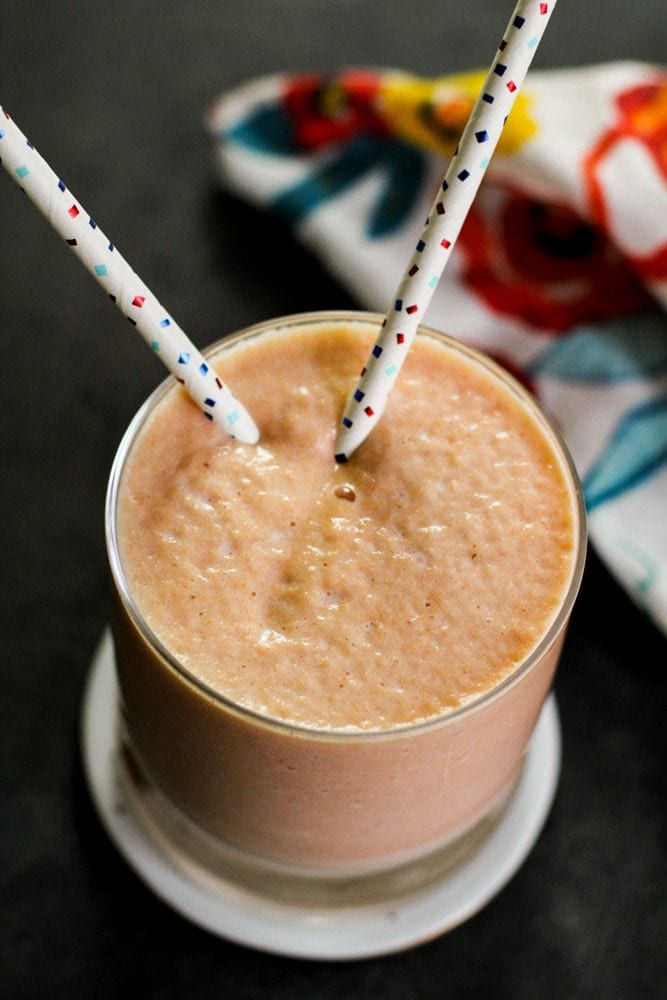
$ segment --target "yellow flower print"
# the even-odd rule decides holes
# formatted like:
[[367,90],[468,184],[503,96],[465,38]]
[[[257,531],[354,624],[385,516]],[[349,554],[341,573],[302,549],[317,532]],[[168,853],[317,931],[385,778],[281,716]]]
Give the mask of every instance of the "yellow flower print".
[[[389,73],[381,76],[375,103],[375,110],[391,134],[410,143],[435,151],[447,158],[452,156],[459,138],[486,77],[485,71],[475,71],[428,80],[401,73]],[[537,126],[530,113],[531,97],[525,90],[517,95],[514,106],[499,140],[498,153],[510,155],[537,131]]]

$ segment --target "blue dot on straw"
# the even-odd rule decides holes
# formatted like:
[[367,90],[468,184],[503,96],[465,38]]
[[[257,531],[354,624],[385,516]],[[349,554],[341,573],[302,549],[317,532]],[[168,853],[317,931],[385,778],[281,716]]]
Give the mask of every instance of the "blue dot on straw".
[[170,325],[170,321],[167,317],[161,321],[160,322],[160,326],[163,328],[167,327]]
[[18,177],[22,179],[29,175],[29,170],[27,166],[23,165],[15,169]]
[[179,354],[178,361],[181,364],[187,364],[190,359],[190,354],[187,352],[183,352]]
[[106,267],[103,263],[94,265],[95,273],[99,276],[105,276],[109,273]]

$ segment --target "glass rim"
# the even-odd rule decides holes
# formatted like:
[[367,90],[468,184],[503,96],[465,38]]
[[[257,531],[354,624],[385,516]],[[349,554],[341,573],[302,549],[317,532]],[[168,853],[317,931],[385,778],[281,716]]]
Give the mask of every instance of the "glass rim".
[[[169,392],[179,387],[171,374],[157,386],[136,412],[121,439],[112,464],[105,501],[105,536],[108,560],[115,589],[132,624],[164,663],[216,704],[254,724],[305,738],[346,742],[395,739],[399,737],[429,732],[455,723],[495,702],[525,678],[553,645],[567,624],[582,580],[587,548],[586,513],[582,487],[570,453],[559,430],[538,401],[515,377],[487,355],[447,334],[421,324],[417,334],[433,337],[479,364],[512,391],[537,419],[561,461],[564,474],[571,487],[574,553],[568,585],[556,614],[539,641],[510,674],[487,691],[457,707],[427,718],[383,729],[348,729],[311,726],[271,716],[242,705],[218,691],[193,673],[164,645],[145,620],[133,596],[124,572],[118,543],[117,520],[117,499],[125,464],[140,430],[155,408]],[[251,325],[221,338],[201,352],[207,357],[263,334],[306,325],[325,324],[347,321],[379,326],[385,318],[382,314],[357,310],[326,310],[286,315]]]

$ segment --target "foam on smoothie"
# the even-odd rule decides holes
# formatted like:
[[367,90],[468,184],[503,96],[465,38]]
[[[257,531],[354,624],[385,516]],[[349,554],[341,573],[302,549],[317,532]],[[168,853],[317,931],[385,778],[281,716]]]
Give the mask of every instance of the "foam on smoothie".
[[381,422],[347,465],[337,467],[332,456],[335,432],[345,401],[373,341],[376,328],[362,321],[293,328],[261,337],[224,352],[214,365],[252,414],[262,432],[259,447],[228,440],[204,419],[180,388],[173,391],[154,410],[133,447],[124,473],[117,517],[122,564],[141,613],[164,645],[197,677],[223,695],[254,711],[309,727],[368,730],[388,729],[445,713],[479,696],[507,677],[542,638],[554,618],[572,576],[574,552],[574,513],[566,476],[553,446],[518,397],[472,360],[429,337],[417,337]]

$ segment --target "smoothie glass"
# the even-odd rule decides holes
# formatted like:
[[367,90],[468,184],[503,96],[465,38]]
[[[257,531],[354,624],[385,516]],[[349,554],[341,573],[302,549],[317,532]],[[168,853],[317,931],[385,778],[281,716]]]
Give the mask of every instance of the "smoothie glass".
[[[509,677],[470,703],[428,721],[375,731],[326,731],[269,718],[234,703],[195,677],[158,639],[144,619],[126,579],[117,535],[117,511],[126,460],[149,414],[173,387],[173,379],[159,387],[136,415],[121,444],[112,469],[106,505],[107,544],[113,582],[112,627],[127,749],[132,773],[148,799],[157,826],[210,870],[233,867],[245,877],[261,877],[289,894],[298,885],[353,879],[361,886],[387,872],[406,872],[430,858],[437,858],[441,869],[452,863],[465,843],[472,848],[507,803],[522,768],[524,755],[552,681],[583,570],[585,555],[585,518],[581,490],[573,465],[559,434],[530,395],[493,361],[444,335],[422,328],[421,333],[474,360],[518,397],[553,448],[569,486],[574,538],[571,573],[558,613],[534,649]],[[210,358],[245,338],[256,338],[277,329],[345,321],[379,326],[382,316],[347,312],[306,314],[260,324],[225,339],[206,352]]]

